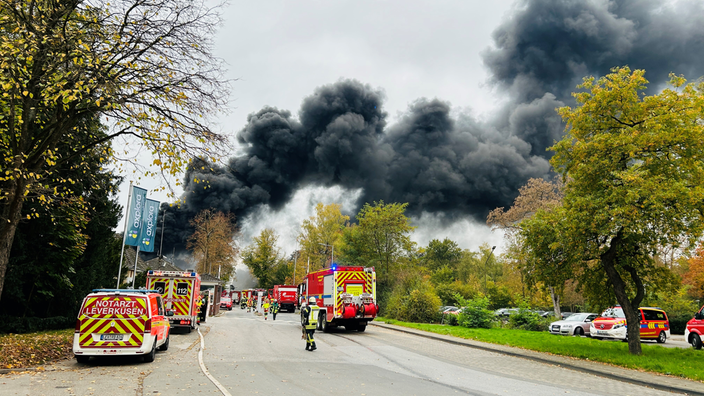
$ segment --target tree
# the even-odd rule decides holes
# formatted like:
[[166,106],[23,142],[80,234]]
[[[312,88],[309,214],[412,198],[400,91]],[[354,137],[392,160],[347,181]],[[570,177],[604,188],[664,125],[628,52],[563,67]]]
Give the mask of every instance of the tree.
[[[168,0],[143,1],[135,0],[113,2],[80,0],[54,1],[0,0],[0,172],[0,296],[3,288],[12,245],[25,201],[30,197],[45,205],[64,200],[71,195],[66,187],[77,181],[56,171],[63,165],[85,157],[90,150],[100,147],[103,158],[131,159],[141,145],[154,157],[152,164],[157,170],[146,175],[176,175],[193,155],[211,157],[227,144],[226,138],[212,131],[207,124],[211,114],[223,105],[226,85],[221,79],[220,62],[211,55],[211,38],[218,21],[215,9],[206,7],[204,1]],[[80,127],[81,121],[96,116],[106,116],[113,128],[104,134]],[[124,137],[121,152],[114,152],[105,142]],[[72,146],[71,152],[60,151],[60,145]]]
[[397,203],[387,204],[381,201],[370,205],[366,203],[357,215],[358,225],[346,229],[344,235],[344,244],[341,248],[342,252],[349,261],[363,266],[375,265],[379,274],[379,283],[383,284],[388,281],[387,277],[392,266],[398,258],[406,252],[412,250],[414,245],[409,236],[414,228],[410,223],[410,219],[404,215],[407,203],[401,204]]
[[283,282],[288,274],[288,269],[281,269],[280,267],[288,267],[286,261],[281,257],[279,248],[277,246],[278,236],[273,229],[267,229],[262,230],[259,236],[253,238],[253,243],[245,248],[242,255],[244,264],[249,268],[253,276],[257,278],[258,282],[258,287],[268,289],[273,287],[278,282]]
[[690,286],[689,291],[688,289],[690,295],[697,299],[704,299],[704,245],[700,244],[697,248],[694,255],[688,261],[688,269],[683,278],[683,283]]
[[315,208],[316,214],[310,218],[303,221],[298,238],[298,242],[301,246],[303,260],[311,259],[311,272],[324,267],[326,262],[332,259],[333,250],[341,236],[341,233],[349,220],[349,216],[342,215],[340,204],[332,203],[328,205],[318,203]]
[[197,272],[206,273],[216,276],[227,282],[234,273],[234,262],[239,252],[234,240],[237,232],[233,215],[229,213],[217,212],[212,209],[204,209],[189,223],[194,227],[195,231],[189,238],[187,246],[192,251],[197,263]]
[[457,244],[457,243],[447,238],[442,241],[435,239],[430,241],[425,253],[425,258],[428,268],[434,271],[436,271],[444,267],[446,267],[454,271],[457,267],[457,265],[462,257],[462,251]]
[[660,246],[680,244],[683,238],[691,242],[700,237],[704,228],[704,119],[703,84],[687,84],[683,77],[671,75],[670,87],[655,95],[646,96],[642,93],[648,83],[642,70],[631,71],[628,67],[622,67],[599,79],[589,77],[578,87],[584,90],[574,94],[578,105],[574,108],[564,107],[558,110],[567,124],[567,135],[551,149],[556,151],[551,163],[566,181],[564,203],[559,220],[561,228],[554,245],[577,256],[581,263],[597,262],[594,278],[606,277],[611,289],[626,315],[629,350],[632,354],[641,354],[637,309],[645,294],[644,278],[665,268],[656,266],[652,257]]

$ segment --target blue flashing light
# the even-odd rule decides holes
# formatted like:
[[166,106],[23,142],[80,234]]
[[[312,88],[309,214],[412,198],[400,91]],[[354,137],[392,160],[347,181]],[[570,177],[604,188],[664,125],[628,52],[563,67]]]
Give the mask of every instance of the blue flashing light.
[[336,263],[332,263],[331,268],[333,271],[337,270],[337,265]]

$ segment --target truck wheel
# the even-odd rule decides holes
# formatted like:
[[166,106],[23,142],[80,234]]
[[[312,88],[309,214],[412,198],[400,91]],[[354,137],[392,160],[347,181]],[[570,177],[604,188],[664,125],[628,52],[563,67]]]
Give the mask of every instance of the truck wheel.
[[693,334],[690,334],[690,343],[694,349],[698,350],[702,349],[702,343],[701,339],[699,335],[695,333],[691,333]]
[[363,325],[358,325],[357,328],[358,332],[364,332],[366,329],[367,325],[365,324]]
[[75,355],[77,362],[82,364],[86,364],[89,362],[90,356],[80,355]]
[[320,322],[319,320],[321,329],[324,333],[328,333],[330,329],[327,322],[326,315],[322,315]]
[[159,348],[160,351],[167,351],[169,347],[170,338],[170,334],[168,334],[165,342]]
[[144,362],[152,362],[155,360],[156,350],[156,336],[151,350],[149,353],[144,355]]
[[657,341],[657,342],[662,344],[666,342],[666,333],[663,331],[662,330],[658,336]]

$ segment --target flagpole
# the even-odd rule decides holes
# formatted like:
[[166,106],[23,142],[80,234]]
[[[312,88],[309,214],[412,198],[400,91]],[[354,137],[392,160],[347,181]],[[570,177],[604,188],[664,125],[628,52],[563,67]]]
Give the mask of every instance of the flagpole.
[[162,215],[162,230],[161,235],[160,246],[159,250],[158,257],[163,257],[162,254],[163,238],[164,234],[165,222],[165,217],[166,209],[164,209],[164,211]]
[[125,223],[123,233],[123,239],[121,253],[119,270],[118,271],[117,286],[115,287],[119,289],[121,277],[121,270],[123,261],[125,244],[126,242],[126,229],[130,213],[131,207],[130,203],[132,192],[132,181],[130,181],[130,187],[129,185],[128,195],[127,212],[125,218]]
[[140,248],[139,243],[138,243],[136,247],[136,255],[135,259],[134,272],[132,288],[133,290],[135,287],[136,278],[137,274],[137,265],[138,261],[139,249]]

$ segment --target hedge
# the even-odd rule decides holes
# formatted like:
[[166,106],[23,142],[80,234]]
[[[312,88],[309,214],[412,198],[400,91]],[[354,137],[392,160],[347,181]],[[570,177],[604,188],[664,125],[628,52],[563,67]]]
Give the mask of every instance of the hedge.
[[59,316],[46,318],[30,317],[22,317],[0,316],[0,334],[12,333],[16,334],[29,333],[50,330],[60,330],[74,327],[76,319],[75,317],[69,317]]

